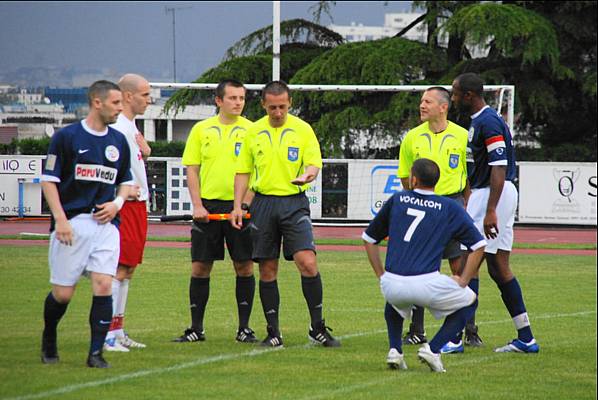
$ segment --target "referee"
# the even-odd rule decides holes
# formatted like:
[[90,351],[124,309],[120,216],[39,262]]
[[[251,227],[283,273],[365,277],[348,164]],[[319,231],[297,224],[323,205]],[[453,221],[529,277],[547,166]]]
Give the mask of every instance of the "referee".
[[253,245],[253,259],[259,263],[260,280],[259,285],[260,298],[267,323],[267,336],[262,342],[262,346],[281,347],[283,343],[279,327],[279,307],[280,299],[277,280],[281,242],[285,259],[294,261],[301,275],[302,289],[310,313],[311,323],[308,336],[311,341],[326,347],[338,347],[341,343],[331,336],[322,316],[322,306],[323,292],[321,278],[318,270],[310,215],[309,202],[305,194],[308,183],[314,181],[322,166],[322,162],[319,144],[311,125],[288,113],[291,103],[291,96],[287,84],[281,81],[271,81],[262,89],[262,106],[268,114],[249,127],[237,163],[235,182],[234,208],[230,223],[237,229],[242,229],[242,217],[247,207],[242,200],[248,188],[249,178],[253,172],[252,190],[256,193],[251,206],[251,217],[250,229]]
[[[407,133],[400,146],[398,176],[406,190],[412,189],[409,184],[409,174],[414,161],[421,158],[427,158],[435,161],[440,168],[440,178],[435,188],[435,194],[451,198],[463,205],[465,204],[465,196],[469,196],[469,188],[467,182],[467,174],[466,155],[468,134],[465,129],[447,119],[448,111],[450,107],[450,92],[442,87],[430,87],[423,93],[420,103],[420,118],[423,123]],[[404,339],[404,344],[419,344],[427,341],[424,328],[424,308],[417,306],[414,311],[409,330]],[[454,240],[449,242],[443,253],[443,258],[448,259],[452,273],[457,276],[462,269],[461,262],[461,251],[459,242]],[[477,334],[474,315],[466,327],[465,343],[472,346],[479,346],[483,343]],[[444,348],[442,352],[463,352],[463,342]],[[468,284],[477,294],[479,285],[477,274]]]

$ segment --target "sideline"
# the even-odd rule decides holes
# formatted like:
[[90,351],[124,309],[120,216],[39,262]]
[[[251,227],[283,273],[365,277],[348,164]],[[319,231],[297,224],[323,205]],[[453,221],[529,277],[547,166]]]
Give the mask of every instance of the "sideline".
[[[289,346],[284,348],[257,349],[241,353],[225,354],[204,358],[200,358],[196,360],[167,367],[143,370],[113,377],[105,379],[70,385],[48,391],[30,394],[17,397],[3,398],[0,400],[25,400],[38,399],[62,394],[71,393],[82,389],[117,383],[137,378],[165,373],[198,366],[224,361],[232,360],[247,357],[253,357],[286,349],[293,349],[313,347],[315,345],[307,344]],[[565,318],[593,314],[597,312],[591,310],[572,313],[564,313],[537,315],[533,319]],[[386,333],[386,329],[364,332],[359,332],[337,337],[341,340],[378,334],[382,333]],[[359,389],[363,387],[367,387],[387,379],[384,380],[376,381],[343,388],[341,392]],[[478,325],[490,325],[512,322],[511,318],[484,322],[479,320]],[[475,363],[494,358],[495,357],[487,356],[481,359],[467,360],[455,365]],[[324,398],[336,393],[332,391],[315,398]],[[441,324],[435,323],[431,327],[437,328]]]

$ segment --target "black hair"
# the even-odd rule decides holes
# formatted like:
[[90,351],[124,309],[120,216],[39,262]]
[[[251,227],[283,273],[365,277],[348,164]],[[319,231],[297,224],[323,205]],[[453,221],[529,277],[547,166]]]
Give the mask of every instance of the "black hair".
[[262,90],[261,97],[264,102],[267,94],[280,95],[286,92],[290,100],[291,97],[290,90],[286,82],[280,80],[277,81],[271,81],[266,84]]
[[93,83],[89,88],[87,93],[88,101],[90,107],[94,98],[99,97],[102,101],[106,99],[108,95],[108,92],[112,90],[121,91],[120,87],[116,84],[110,81],[104,80],[100,80]]
[[459,88],[462,93],[471,92],[481,97],[483,96],[483,90],[484,82],[481,77],[477,74],[473,73],[465,73],[460,75],[455,79],[459,83]]
[[234,79],[224,79],[222,80],[221,80],[216,88],[215,93],[217,98],[223,99],[225,95],[226,87],[230,86],[238,88],[245,88],[243,84],[243,83],[238,80]]
[[415,161],[412,166],[411,171],[412,175],[416,177],[421,185],[427,187],[434,187],[437,183],[440,177],[440,171],[438,165],[433,161],[429,159],[424,158],[420,158]]

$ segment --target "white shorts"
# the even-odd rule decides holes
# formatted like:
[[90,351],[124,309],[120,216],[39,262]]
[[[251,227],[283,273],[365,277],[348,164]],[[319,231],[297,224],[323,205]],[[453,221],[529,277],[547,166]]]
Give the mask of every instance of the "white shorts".
[[73,230],[73,242],[71,246],[64,245],[57,240],[55,231],[50,235],[49,251],[50,283],[63,286],[74,286],[83,274],[90,272],[95,272],[114,276],[117,268],[120,250],[119,235],[118,230],[113,223],[99,224],[93,219],[92,214],[80,214],[69,220]]
[[[496,254],[498,249],[511,251],[513,243],[513,228],[518,198],[518,193],[513,183],[509,181],[505,181],[501,195],[496,210],[498,222],[498,236],[493,239],[486,238],[487,244],[485,249],[485,253]],[[490,187],[478,189],[473,189],[467,206],[467,211],[473,220],[480,233],[485,237],[483,224],[486,213],[488,199],[490,192]]]
[[380,279],[381,290],[387,302],[395,308],[404,319],[410,320],[414,305],[428,308],[436,319],[445,317],[460,309],[473,304],[476,299],[476,294],[468,287],[463,288],[454,280],[448,276],[437,272],[412,276],[403,276],[385,272]]

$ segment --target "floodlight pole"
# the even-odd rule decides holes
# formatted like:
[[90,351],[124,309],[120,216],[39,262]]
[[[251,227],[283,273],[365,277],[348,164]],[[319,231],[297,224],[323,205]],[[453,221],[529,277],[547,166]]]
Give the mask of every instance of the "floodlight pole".
[[272,42],[273,46],[272,71],[272,80],[275,81],[280,80],[280,1],[273,1],[273,38]]
[[176,11],[178,10],[192,8],[190,7],[165,7],[165,12],[167,13],[171,12],[172,14],[172,21],[173,43],[173,82],[177,83],[176,82]]

